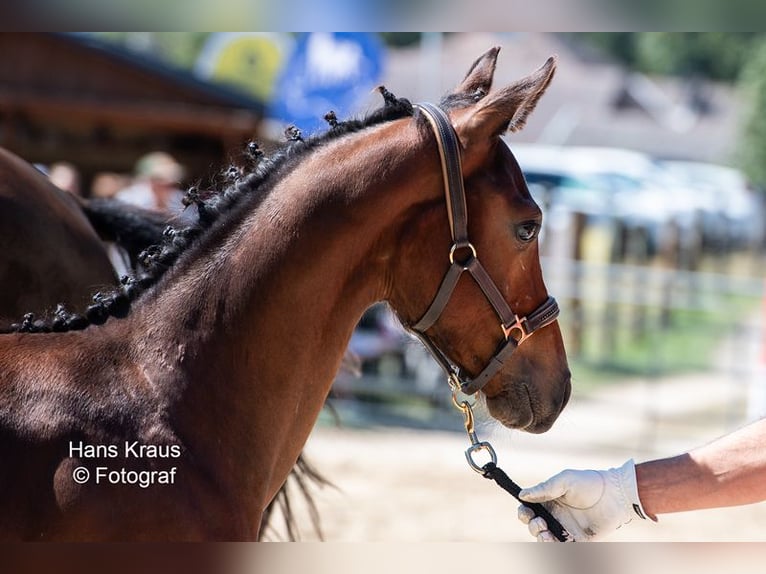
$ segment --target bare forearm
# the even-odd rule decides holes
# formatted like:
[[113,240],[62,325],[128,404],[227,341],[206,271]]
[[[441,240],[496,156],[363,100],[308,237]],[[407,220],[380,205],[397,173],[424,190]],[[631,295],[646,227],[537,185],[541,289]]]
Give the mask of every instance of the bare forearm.
[[766,420],[761,420],[689,453],[670,458],[641,463],[636,466],[636,474],[640,499],[646,511],[653,515],[697,509],[739,505],[766,500]]

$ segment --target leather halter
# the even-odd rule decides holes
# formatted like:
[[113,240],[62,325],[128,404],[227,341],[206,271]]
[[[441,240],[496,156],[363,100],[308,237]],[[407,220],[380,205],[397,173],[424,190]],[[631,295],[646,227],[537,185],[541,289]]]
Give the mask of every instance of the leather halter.
[[[517,347],[537,330],[554,322],[559,315],[559,308],[554,298],[550,297],[528,316],[521,318],[513,312],[496,285],[479,261],[475,248],[468,239],[466,197],[463,183],[460,148],[457,136],[448,117],[442,110],[430,103],[422,103],[416,105],[424,114],[436,134],[441,161],[452,244],[449,254],[450,265],[431,304],[419,321],[411,326],[411,330],[418,336],[448,375],[450,384],[466,394],[474,394],[485,386],[511,356]],[[465,270],[474,279],[499,317],[504,338],[496,352],[482,371],[473,380],[463,377],[460,369],[439,350],[426,333],[437,321],[445,309],[460,278]],[[460,260],[455,256],[459,253],[465,254]]]

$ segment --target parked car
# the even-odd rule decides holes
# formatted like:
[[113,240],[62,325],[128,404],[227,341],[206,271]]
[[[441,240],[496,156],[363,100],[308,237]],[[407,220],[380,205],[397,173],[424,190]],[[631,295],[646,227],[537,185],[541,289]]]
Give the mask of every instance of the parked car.
[[[678,231],[681,242],[689,245],[700,241],[708,245],[723,245],[731,240],[731,228],[735,227],[738,233],[750,238],[757,234],[757,227],[752,220],[743,219],[747,212],[753,220],[752,214],[757,212],[751,203],[745,209],[741,191],[736,193],[737,199],[732,199],[732,206],[722,210],[722,193],[711,186],[712,176],[702,179],[692,178],[686,169],[682,170],[681,162],[664,162],[640,152],[616,148],[573,146],[517,145],[511,146],[534,196],[555,216],[557,210],[582,213],[597,221],[601,218],[620,218],[628,227],[645,229],[654,245],[660,244],[664,233],[671,229]],[[730,181],[733,174],[728,173],[731,187],[739,187]],[[716,177],[725,178],[721,171]]]
[[663,167],[707,198],[709,209],[708,215],[711,221],[715,220],[721,227],[720,238],[731,246],[740,247],[756,245],[762,240],[764,232],[764,217],[762,201],[757,191],[748,181],[744,174],[735,168],[709,163],[689,161],[662,161]]

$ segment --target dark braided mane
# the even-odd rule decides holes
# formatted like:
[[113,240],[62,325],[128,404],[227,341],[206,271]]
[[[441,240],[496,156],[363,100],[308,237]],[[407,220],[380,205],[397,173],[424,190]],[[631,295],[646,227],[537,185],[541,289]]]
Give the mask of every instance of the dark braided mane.
[[384,105],[363,118],[339,122],[333,111],[326,114],[325,119],[331,127],[324,133],[304,139],[298,127],[290,126],[285,131],[287,142],[268,158],[254,141],[247,144],[244,154],[245,165],[231,165],[218,175],[223,188],[213,191],[201,191],[196,186],[189,189],[184,198],[185,209],[197,209],[198,221],[184,228],[165,227],[162,242],[149,247],[138,255],[139,267],[134,274],[122,277],[116,289],[95,293],[93,302],[82,314],[71,312],[59,304],[51,317],[38,318],[32,313],[25,314],[21,323],[12,324],[8,332],[46,333],[85,329],[90,325],[101,325],[111,317],[122,318],[128,316],[132,303],[158,282],[182,255],[191,259],[205,250],[192,248],[201,245],[200,237],[216,235],[211,229],[221,229],[242,218],[261,203],[277,181],[293,170],[310,151],[345,135],[361,131],[369,127],[413,115],[413,107],[408,100],[396,97],[381,86]]

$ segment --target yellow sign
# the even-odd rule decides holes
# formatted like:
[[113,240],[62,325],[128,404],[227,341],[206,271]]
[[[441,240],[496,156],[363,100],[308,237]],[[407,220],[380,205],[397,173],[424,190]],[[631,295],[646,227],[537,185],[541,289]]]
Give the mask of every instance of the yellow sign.
[[195,67],[196,73],[206,79],[235,86],[266,103],[271,99],[276,78],[292,47],[292,39],[288,34],[266,33],[247,33],[224,32],[211,34],[202,49]]

